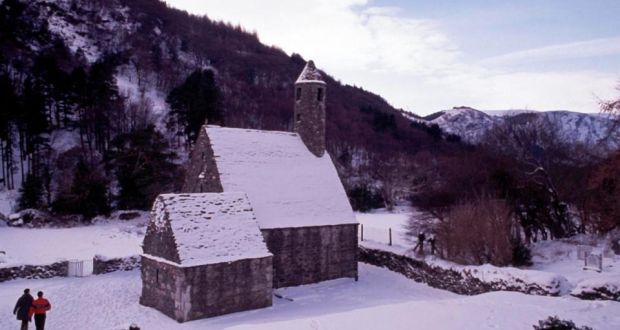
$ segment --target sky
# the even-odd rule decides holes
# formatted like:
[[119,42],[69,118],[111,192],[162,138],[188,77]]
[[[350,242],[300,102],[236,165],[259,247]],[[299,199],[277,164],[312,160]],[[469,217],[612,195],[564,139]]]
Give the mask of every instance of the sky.
[[249,31],[256,31],[262,43],[279,47],[289,54],[298,53],[306,59],[313,59],[319,68],[346,84],[359,86],[382,96],[395,107],[420,114],[426,114],[458,106],[469,106],[483,110],[517,109],[598,112],[598,101],[619,97],[620,93],[616,88],[620,85],[620,0],[532,0],[510,1],[488,0],[279,0],[165,0],[172,6],[214,19],[241,25]]

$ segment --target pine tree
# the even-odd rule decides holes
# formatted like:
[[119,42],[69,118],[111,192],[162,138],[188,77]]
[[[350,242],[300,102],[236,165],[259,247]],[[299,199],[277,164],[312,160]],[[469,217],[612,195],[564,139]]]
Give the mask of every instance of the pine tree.
[[186,136],[187,141],[191,144],[197,139],[200,129],[207,119],[209,123],[222,124],[223,120],[223,115],[219,105],[219,93],[216,83],[214,74],[212,70],[196,70],[187,78],[183,84],[173,89],[168,96],[166,101],[170,105],[171,111],[171,126],[179,127],[177,134]]
[[98,215],[107,215],[110,211],[110,207],[108,195],[108,182],[99,168],[86,162],[85,158],[81,158],[78,162],[75,169],[72,185],[69,191],[59,193],[52,205],[53,211],[60,214],[78,214],[83,215],[86,219],[90,219]]
[[20,195],[18,201],[19,210],[31,208],[34,209],[39,209],[44,206],[43,199],[43,187],[42,180],[38,177],[31,173],[28,174],[19,191]]
[[14,189],[13,170],[13,162],[14,126],[18,104],[18,97],[15,90],[15,87],[8,75],[2,73],[0,76],[0,99],[3,103],[3,108],[0,112],[0,152],[2,183],[9,189]]
[[169,151],[169,146],[164,138],[152,125],[145,129],[139,130],[118,136],[113,142],[113,146],[110,153],[111,163],[117,178],[120,190],[117,197],[118,207],[122,209],[148,209],[157,195],[161,193],[174,191],[174,185],[177,180],[175,175],[177,167],[173,162],[175,154]]

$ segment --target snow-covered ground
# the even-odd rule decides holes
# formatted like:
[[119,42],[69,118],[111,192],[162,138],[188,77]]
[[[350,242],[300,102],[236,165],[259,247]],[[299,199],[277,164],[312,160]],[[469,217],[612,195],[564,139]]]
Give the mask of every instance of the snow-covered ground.
[[[128,325],[135,322],[144,329],[406,329],[529,329],[541,319],[554,315],[599,329],[620,329],[620,303],[611,301],[585,301],[570,296],[550,297],[528,295],[512,292],[496,292],[474,296],[462,296],[429,287],[387,270],[360,263],[360,280],[342,279],[317,284],[277,290],[279,294],[292,300],[274,298],[274,306],[270,308],[179,324],[155,310],[138,305],[141,283],[139,271],[121,272],[82,278],[57,278],[41,280],[15,280],[0,283],[0,329],[12,329],[18,324],[11,312],[14,303],[24,288],[45,291],[54,307],[49,316],[48,329],[127,329]],[[140,244],[144,233],[144,218],[128,221],[110,220],[90,226],[61,229],[25,229],[0,227],[0,250],[7,251],[8,263],[0,266],[23,264],[46,264],[60,259],[89,258],[97,254],[112,257],[130,256],[141,252]],[[535,269],[551,274],[556,271],[576,284],[580,281],[595,281],[618,278],[618,265],[613,263],[600,274],[582,270],[578,261],[569,253],[560,253],[555,250],[568,251],[572,247],[543,243],[535,248]],[[394,214],[383,211],[357,215],[358,220],[370,229],[404,231],[411,210],[398,207]],[[387,246],[381,235],[377,240],[363,243],[387,249],[406,251],[411,246]]]
[[17,190],[0,190],[0,214],[7,216],[12,213],[16,203],[18,193]]
[[[520,280],[531,283],[537,283],[545,285],[556,282],[561,283],[560,294],[567,294],[574,288],[582,287],[589,283],[620,283],[620,258],[608,256],[603,257],[603,271],[583,270],[584,260],[577,260],[577,242],[585,242],[592,241],[591,237],[574,237],[570,242],[562,241],[540,241],[532,246],[533,263],[531,267],[523,269],[508,267],[496,267],[491,265],[475,266],[462,266],[429,256],[425,259],[428,263],[446,268],[471,272],[483,280],[503,279],[512,283],[516,283]],[[379,249],[410,256],[413,244],[410,237],[405,234],[411,216],[420,218],[420,213],[406,206],[396,207],[395,212],[387,212],[383,210],[376,210],[370,213],[358,213],[357,218],[364,227],[364,240],[361,244],[370,248]],[[393,236],[393,246],[387,246],[388,240],[388,228],[392,228]]]
[[16,328],[17,322],[11,313],[14,302],[25,287],[45,291],[53,306],[48,315],[47,329],[94,329],[126,329],[133,322],[145,329],[151,330],[168,329],[301,329],[435,329],[529,329],[540,320],[552,315],[574,320],[578,325],[589,325],[599,330],[620,328],[620,303],[613,302],[585,301],[570,297],[561,298],[534,296],[508,292],[498,292],[474,296],[461,296],[416,283],[398,274],[372,266],[360,264],[360,280],[341,279],[317,284],[285,289],[277,292],[294,301],[274,298],[274,307],[179,324],[153,309],[138,304],[141,287],[139,271],[121,272],[84,278],[59,278],[43,280],[18,280],[0,284],[0,329]]
[[360,224],[360,238],[362,229],[364,240],[369,240],[381,244],[388,244],[389,240],[389,229],[392,229],[392,244],[399,247],[408,248],[413,247],[412,239],[407,234],[407,225],[412,214],[420,214],[406,206],[396,206],[394,210],[389,212],[384,209],[373,210],[367,213],[356,213],[356,217]]
[[[583,270],[584,260],[577,260],[577,254],[576,245],[562,241],[541,241],[533,245],[532,252],[533,257],[532,259],[533,263],[532,269],[542,270],[555,273],[562,274],[572,283],[578,283],[586,279],[607,278],[614,275],[620,279],[620,258],[617,256],[603,256],[603,271],[599,273],[591,270]],[[594,249],[600,251],[603,249]]]
[[41,265],[50,264],[60,260],[79,259],[89,259],[98,254],[109,258],[136,255],[142,252],[140,247],[145,231],[145,219],[125,221],[119,220],[88,226],[69,228],[45,228],[37,229],[0,227],[0,251],[6,251],[6,263],[0,263],[0,267],[8,267],[18,265]]

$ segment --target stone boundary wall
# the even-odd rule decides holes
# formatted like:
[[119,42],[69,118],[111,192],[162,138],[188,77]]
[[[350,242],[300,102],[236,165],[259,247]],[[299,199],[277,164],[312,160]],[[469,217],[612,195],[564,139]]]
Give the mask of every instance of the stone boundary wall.
[[[3,282],[16,279],[43,279],[57,277],[66,277],[68,272],[68,261],[59,261],[54,263],[45,265],[23,265],[10,267],[0,268],[0,282]],[[139,256],[134,256],[119,258],[107,258],[100,256],[96,256],[93,260],[93,274],[103,274],[118,271],[127,271],[140,268],[140,260]]]
[[445,290],[464,295],[475,295],[495,291],[513,291],[536,295],[557,296],[557,294],[549,291],[535,283],[518,283],[522,285],[515,285],[501,281],[485,282],[466,272],[460,272],[452,269],[448,269],[430,265],[424,262],[390,252],[359,246],[359,261],[394,271],[399,273],[417,282],[425,283],[432,287]]
[[68,271],[68,261],[61,261],[46,265],[23,265],[4,268],[0,268],[0,282],[3,282],[16,279],[41,279],[66,276]]
[[108,258],[98,255],[96,255],[94,259],[93,270],[93,274],[97,275],[119,271],[128,271],[140,268],[140,256],[136,255],[127,257],[117,258]]
[[620,301],[620,291],[615,291],[608,288],[602,285],[602,286],[592,288],[591,290],[585,290],[581,292],[577,293],[571,293],[571,296],[584,300],[603,300]]

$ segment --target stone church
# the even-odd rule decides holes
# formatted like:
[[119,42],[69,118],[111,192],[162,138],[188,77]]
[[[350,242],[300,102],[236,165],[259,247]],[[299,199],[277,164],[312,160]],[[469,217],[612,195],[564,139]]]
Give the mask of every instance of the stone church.
[[159,196],[154,204],[151,218],[143,244],[142,269],[143,291],[140,303],[156,308],[180,322],[271,305],[271,288],[301,285],[344,277],[357,278],[357,222],[333,163],[325,148],[326,84],[311,60],[303,70],[295,84],[294,115],[294,132],[253,130],[205,125],[202,129],[191,155],[182,194],[167,194]]

